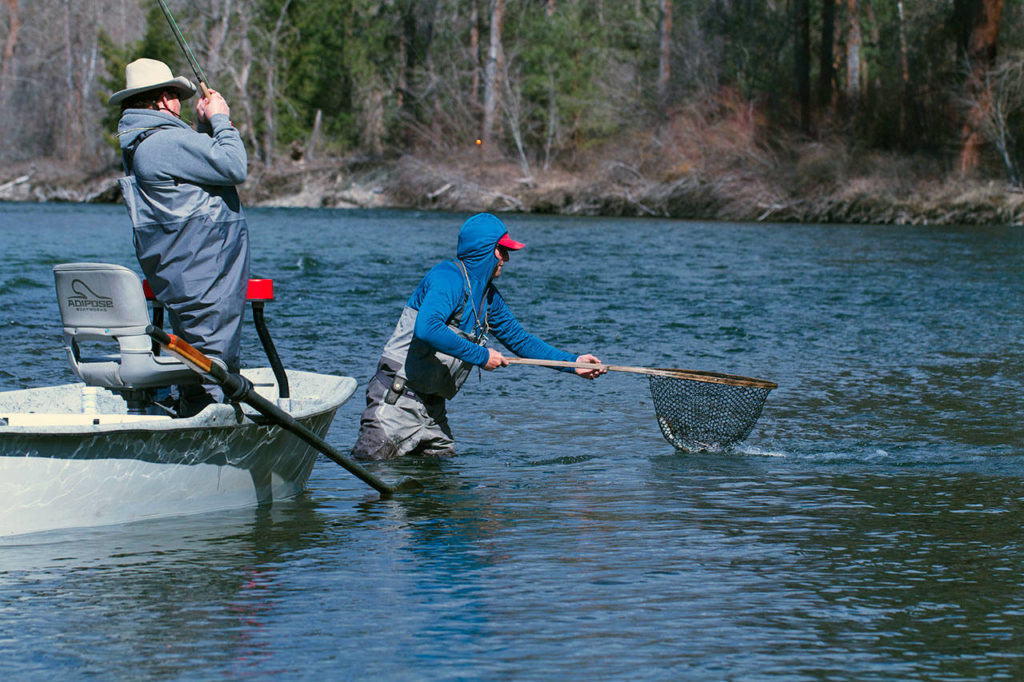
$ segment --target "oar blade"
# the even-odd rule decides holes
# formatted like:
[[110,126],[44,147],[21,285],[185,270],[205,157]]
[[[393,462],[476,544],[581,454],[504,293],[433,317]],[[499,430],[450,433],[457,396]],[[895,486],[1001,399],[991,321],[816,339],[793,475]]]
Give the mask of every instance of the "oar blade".
[[419,492],[425,489],[422,483],[416,479],[406,475],[390,486],[394,493]]

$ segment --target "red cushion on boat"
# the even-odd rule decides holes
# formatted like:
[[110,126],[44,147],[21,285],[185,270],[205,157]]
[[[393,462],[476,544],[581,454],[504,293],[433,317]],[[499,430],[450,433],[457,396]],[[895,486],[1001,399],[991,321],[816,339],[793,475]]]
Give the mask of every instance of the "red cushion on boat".
[[[247,292],[247,300],[252,301],[264,301],[273,300],[274,296],[273,291],[273,279],[250,279],[248,283]],[[145,298],[148,300],[154,300],[154,294],[147,280],[142,281]]]

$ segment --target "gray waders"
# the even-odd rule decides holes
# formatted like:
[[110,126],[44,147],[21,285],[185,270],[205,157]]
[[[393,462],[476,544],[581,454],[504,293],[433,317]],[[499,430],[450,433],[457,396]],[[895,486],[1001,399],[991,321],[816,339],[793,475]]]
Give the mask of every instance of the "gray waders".
[[[132,224],[137,258],[155,296],[166,308],[172,328],[177,335],[204,353],[222,359],[230,371],[237,371],[240,364],[241,333],[246,301],[250,259],[247,225],[236,190],[230,186],[203,186],[182,182],[140,185],[131,169],[135,150],[148,135],[140,135],[132,148],[124,150],[126,176],[119,181]],[[218,386],[207,385],[202,387],[187,387],[189,392],[182,391],[183,410],[188,411],[186,402],[201,407],[204,402],[224,400]]]
[[[413,335],[418,310],[406,306],[383,352],[375,375],[367,387],[366,406],[361,416],[359,435],[351,454],[358,459],[390,459],[409,454],[432,456],[451,456],[455,454],[453,436],[446,417],[446,400],[453,398],[468,377],[473,365],[455,357],[437,351]],[[467,288],[462,305],[446,322],[450,330],[478,346],[486,342],[487,322],[477,323],[473,335],[458,328],[470,294]]]

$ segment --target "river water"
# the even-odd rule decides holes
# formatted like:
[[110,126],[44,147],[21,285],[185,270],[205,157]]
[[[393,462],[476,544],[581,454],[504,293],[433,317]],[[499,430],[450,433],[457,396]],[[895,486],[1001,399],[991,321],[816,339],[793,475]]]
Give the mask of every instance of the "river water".
[[[1024,668],[1024,532],[1024,397],[1024,232],[1017,228],[748,225],[674,221],[508,216],[512,236],[528,244],[507,266],[499,286],[525,328],[568,351],[597,353],[605,362],[731,372],[778,382],[751,437],[728,453],[677,454],[660,435],[645,378],[618,372],[590,382],[542,368],[512,367],[473,377],[449,407],[460,455],[444,462],[413,460],[373,467],[385,479],[412,474],[427,485],[423,493],[384,501],[329,460],[320,460],[302,497],[270,507],[7,540],[0,547],[0,671],[18,679],[113,678],[331,677],[405,679],[951,679],[1019,677]],[[404,301],[429,267],[452,254],[461,214],[261,209],[250,211],[255,276],[274,277],[277,297],[266,314],[280,354],[289,367],[355,376],[362,386],[340,411],[328,439],[343,450],[355,442],[362,391]],[[68,382],[50,269],[55,263],[96,260],[135,266],[126,215],[118,206],[0,204],[0,390]],[[247,365],[265,365],[254,332],[244,347]]]

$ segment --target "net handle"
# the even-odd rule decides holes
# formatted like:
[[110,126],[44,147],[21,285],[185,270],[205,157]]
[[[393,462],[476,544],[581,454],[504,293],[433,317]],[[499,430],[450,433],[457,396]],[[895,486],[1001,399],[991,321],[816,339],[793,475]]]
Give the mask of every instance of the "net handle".
[[769,381],[736,375],[692,370],[664,368],[653,368],[613,365],[601,363],[597,365],[590,363],[523,358],[506,357],[510,364],[514,364],[581,369],[593,369],[598,368],[606,370],[667,377],[679,379],[721,384],[769,389],[777,389],[777,384]]

